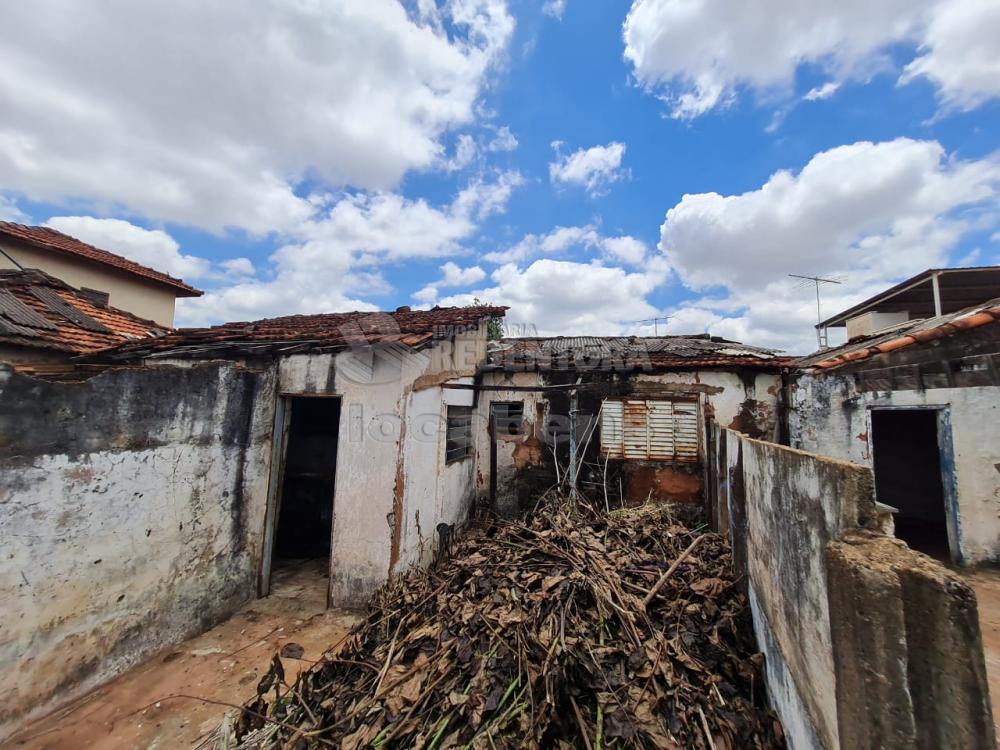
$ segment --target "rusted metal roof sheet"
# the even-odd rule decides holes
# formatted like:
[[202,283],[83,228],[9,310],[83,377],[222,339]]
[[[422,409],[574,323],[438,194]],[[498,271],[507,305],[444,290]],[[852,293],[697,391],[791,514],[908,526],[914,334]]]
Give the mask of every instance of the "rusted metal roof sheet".
[[91,299],[63,282],[36,269],[22,270],[0,270],[0,343],[10,345],[65,352],[69,355],[87,354],[131,340],[164,335],[169,329],[116,308],[96,305]]
[[171,287],[178,297],[192,297],[201,296],[203,292],[185,283],[181,280],[118,255],[91,245],[49,227],[28,226],[10,222],[0,221],[0,241],[5,240],[23,243],[95,262],[144,279]]
[[953,313],[927,319],[912,320],[883,332],[854,341],[839,347],[818,352],[795,361],[794,365],[798,368],[827,370],[914,345],[925,343],[1000,321],[1000,296],[984,303]]
[[150,358],[219,358],[290,354],[309,351],[335,351],[354,346],[397,344],[413,348],[425,346],[435,339],[443,339],[466,330],[476,329],[490,318],[502,317],[507,308],[492,306],[412,310],[405,306],[393,312],[351,312],[288,316],[248,322],[234,322],[206,328],[179,329],[156,340],[130,343],[102,353],[103,358],[120,361]]
[[488,355],[487,369],[518,371],[529,370],[648,370],[710,368],[749,366],[765,369],[779,369],[791,362],[773,350],[750,346],[707,335],[687,336],[635,337],[566,337],[505,339],[492,347]]

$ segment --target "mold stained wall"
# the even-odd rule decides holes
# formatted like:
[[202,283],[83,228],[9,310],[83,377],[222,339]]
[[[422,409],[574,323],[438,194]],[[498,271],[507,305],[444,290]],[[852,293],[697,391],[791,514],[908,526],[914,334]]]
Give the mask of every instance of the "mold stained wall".
[[959,518],[959,541],[963,562],[971,564],[1000,561],[1000,390],[996,387],[975,387],[896,391],[859,392],[851,374],[807,374],[799,375],[793,386],[790,398],[789,428],[792,447],[871,466],[869,443],[869,409],[881,407],[947,407],[951,426],[955,492]]
[[741,373],[728,370],[704,370],[700,371],[681,371],[658,374],[638,374],[632,380],[638,384],[656,384],[686,388],[691,392],[705,393],[709,413],[721,426],[736,430],[755,438],[774,439],[777,417],[777,403],[781,387],[781,379],[779,374],[748,371]]
[[277,366],[280,395],[333,395],[341,397],[341,419],[338,446],[331,555],[331,601],[334,605],[357,606],[391,574],[401,572],[410,564],[425,564],[432,559],[437,542],[435,527],[441,522],[462,524],[467,514],[473,492],[474,456],[445,465],[445,432],[447,403],[471,405],[472,392],[441,388],[445,382],[472,383],[472,377],[485,355],[485,327],[473,331],[461,332],[419,352],[404,347],[349,350],[333,354],[306,354],[284,357]]
[[251,373],[229,363],[194,367],[112,370],[80,383],[51,383],[0,369],[0,583],[5,615],[0,621],[0,734],[119,674],[159,650],[213,626],[254,595],[263,522],[268,473],[273,412],[273,381],[267,373]]
[[[498,435],[496,440],[497,458],[496,470],[497,506],[502,515],[516,515],[518,504],[516,478],[519,471],[527,466],[540,465],[548,448],[544,443],[544,424],[538,423],[546,418],[547,402],[542,391],[481,391],[475,421],[476,461],[475,491],[479,497],[488,497],[490,489],[491,444],[489,432],[490,403],[495,402],[521,402],[523,406],[522,435]],[[483,384],[492,386],[537,387],[544,383],[538,372],[494,372],[483,375]]]

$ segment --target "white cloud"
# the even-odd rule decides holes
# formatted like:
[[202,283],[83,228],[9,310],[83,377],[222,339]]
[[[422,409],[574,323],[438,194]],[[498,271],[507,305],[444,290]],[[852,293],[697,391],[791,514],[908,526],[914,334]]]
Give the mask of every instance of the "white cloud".
[[562,19],[566,4],[566,0],[546,0],[543,5],[542,10],[544,14],[561,20]]
[[243,277],[250,277],[255,275],[256,271],[251,260],[244,257],[240,257],[224,261],[219,264],[224,270],[226,275],[236,278]]
[[23,223],[30,221],[30,218],[18,207],[13,199],[0,195],[0,221],[9,221]]
[[443,166],[446,172],[460,171],[470,165],[476,156],[479,150],[473,137],[467,134],[462,134],[458,136],[454,155],[450,158],[444,161]]
[[144,229],[125,220],[84,216],[57,216],[49,219],[45,225],[102,249],[116,253],[139,263],[179,278],[188,280],[208,278],[212,273],[212,264],[204,258],[180,253],[179,243],[165,231]]
[[815,101],[822,100],[832,97],[841,87],[841,82],[827,82],[820,86],[811,89],[802,97],[807,101]]
[[645,243],[631,236],[614,237],[604,238],[601,243],[604,250],[613,258],[633,265],[641,263],[646,256],[647,248]]
[[[199,325],[226,320],[241,320],[301,312],[321,312],[377,309],[371,304],[361,300],[359,295],[384,293],[390,290],[379,269],[383,264],[415,258],[437,258],[462,252],[462,243],[478,229],[478,220],[502,210],[512,191],[522,180],[515,171],[499,174],[492,183],[479,179],[458,193],[450,204],[439,207],[422,200],[411,200],[394,193],[350,194],[325,207],[317,218],[304,223],[289,240],[271,256],[267,277],[247,279],[208,292],[203,298],[179,301],[178,318],[186,325]],[[476,272],[466,268],[465,273],[474,277]]]
[[645,272],[629,272],[617,267],[543,258],[522,269],[517,264],[506,264],[492,273],[493,286],[442,299],[440,305],[469,304],[474,298],[511,306],[505,318],[507,328],[526,335],[587,334],[608,335],[621,334],[635,329],[635,321],[658,316],[659,312],[645,297],[666,279],[667,269],[662,260],[652,263]]
[[997,224],[1000,192],[1000,159],[996,156],[976,161],[961,161],[947,154],[937,142],[902,139],[881,143],[859,142],[816,154],[799,173],[779,170],[757,190],[727,197],[714,193],[687,195],[665,214],[659,247],[687,287],[713,295],[681,307],[713,321],[708,330],[723,336],[801,351],[813,345],[811,327],[816,321],[813,291],[786,277],[788,273],[843,277],[843,285],[824,287],[824,314],[832,314],[914,273],[947,263],[950,252],[968,231],[989,229]]
[[487,252],[481,258],[489,263],[504,264],[521,262],[541,256],[550,256],[564,252],[572,248],[599,249],[605,258],[615,261],[622,261],[634,265],[642,262],[646,254],[646,244],[632,236],[603,237],[595,223],[582,226],[557,227],[544,234],[528,234],[509,248]]
[[474,284],[484,279],[486,275],[482,268],[478,266],[474,266],[466,268],[462,268],[452,261],[448,261],[439,268],[443,273],[443,277],[439,284],[441,286],[465,286]]
[[583,186],[591,195],[597,195],[606,190],[608,185],[621,179],[625,175],[620,168],[626,148],[624,143],[612,142],[605,146],[596,146],[586,149],[581,148],[571,154],[565,156],[559,153],[562,143],[557,141],[552,144],[557,154],[557,160],[549,164],[550,179],[554,183]]
[[937,4],[932,12],[930,24],[921,41],[921,55],[907,66],[901,79],[904,83],[924,76],[938,87],[940,98],[948,109],[970,110],[1000,95],[1000,56],[997,45],[1000,38],[1000,4],[994,0],[951,0]]
[[519,144],[517,139],[513,134],[508,126],[502,126],[496,131],[496,135],[490,142],[487,147],[489,151],[494,152],[502,151],[503,152],[510,152],[516,150]]
[[[901,82],[924,76],[936,85],[945,104],[966,110],[1000,94],[996,40],[1000,34],[1000,6],[993,0],[845,0],[835,3],[817,3],[812,0],[750,0],[738,3],[716,0],[692,3],[669,0],[635,0],[624,23],[625,59],[632,64],[637,81],[669,102],[674,117],[689,119],[730,103],[742,89],[750,89],[761,95],[790,94],[799,65],[811,65],[823,70],[834,86],[848,80],[865,80],[880,71],[893,69],[893,45],[919,46],[920,56],[906,67]],[[830,96],[834,91],[826,83],[813,90]]]
[[436,302],[440,287],[449,287],[468,286],[479,282],[486,278],[486,274],[481,267],[477,266],[462,268],[452,261],[448,261],[440,267],[442,278],[438,281],[425,286],[411,296],[418,301],[430,305]]
[[342,2],[263,0],[237,5],[179,0],[167,4],[148,2],[72,3],[42,0],[4,8],[4,43],[0,49],[0,187],[43,202],[82,201],[104,212],[120,206],[152,218],[217,230],[231,226],[255,232],[287,231],[313,216],[313,204],[295,193],[302,182],[372,190],[392,189],[408,170],[432,167],[441,161],[441,135],[474,119],[476,105],[488,73],[504,52],[515,25],[503,0],[451,0],[440,7],[422,1],[411,14],[397,0],[353,0]]

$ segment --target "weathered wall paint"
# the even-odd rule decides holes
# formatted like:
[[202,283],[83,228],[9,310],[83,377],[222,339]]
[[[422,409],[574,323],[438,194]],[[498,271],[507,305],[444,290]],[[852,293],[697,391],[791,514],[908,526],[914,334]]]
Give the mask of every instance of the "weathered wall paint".
[[414,351],[405,347],[382,349],[359,348],[332,354],[306,354],[283,357],[278,364],[278,391],[284,395],[328,395],[341,397],[341,416],[335,486],[330,589],[332,604],[358,607],[390,574],[400,572],[412,564],[425,564],[433,558],[437,543],[435,528],[439,522],[462,523],[466,517],[473,492],[474,457],[445,465],[446,398],[441,385],[446,382],[469,382],[486,351],[485,329],[459,332],[426,350]]
[[6,616],[0,619],[0,733],[124,671],[158,650],[204,630],[230,614],[254,594],[264,505],[254,500],[266,494],[272,416],[270,399],[258,397],[274,389],[269,377],[226,364],[190,368],[112,370],[80,383],[48,383],[0,369],[0,584]]
[[1000,389],[991,386],[979,387],[864,392],[857,390],[853,375],[824,374],[802,374],[795,381],[791,390],[789,418],[790,441],[794,447],[867,465],[872,463],[868,439],[870,409],[882,407],[947,407],[951,426],[954,467],[954,485],[959,517],[958,533],[962,562],[969,564],[1000,561],[1000,455]]
[[340,397],[342,402],[335,488],[330,590],[333,603],[357,606],[392,573],[432,559],[437,522],[464,522],[473,490],[473,457],[445,466],[443,381],[471,379],[485,349],[485,330],[461,331],[427,350],[416,352],[405,347],[298,355],[249,363],[157,363],[156,367],[111,370],[81,383],[48,383],[0,369],[0,534],[5,544],[0,564],[0,591],[12,616],[0,619],[0,733],[116,675],[156,651],[206,629],[256,594],[269,518],[269,483],[277,397],[300,395]]
[[748,577],[804,704],[808,707],[824,747],[838,747],[836,688],[825,563],[826,544],[874,515],[871,472],[863,467],[744,438],[741,438],[746,521],[746,553]]
[[[721,424],[749,432],[756,436],[774,437],[777,429],[776,406],[781,383],[778,374],[711,370],[652,374],[640,373],[629,376],[626,383],[614,387],[625,390],[632,389],[643,397],[652,398],[674,395],[696,395],[701,401],[707,416],[713,417]],[[546,445],[543,421],[548,418],[565,418],[565,414],[552,414],[546,391],[499,391],[482,391],[478,411],[476,489],[481,496],[488,495],[490,484],[490,443],[488,431],[489,407],[490,402],[514,401],[523,403],[525,428],[520,436],[497,436],[497,507],[502,515],[517,512],[519,485],[526,471],[538,466],[542,459],[550,458],[551,446]],[[622,476],[626,495],[638,501],[644,500],[652,490],[654,499],[693,502],[701,492],[702,470],[696,465],[671,465],[660,462],[626,462]],[[540,372],[487,372],[482,384],[492,386],[537,387],[551,384],[552,378]],[[597,376],[607,377],[609,373],[585,373],[584,383]],[[593,435],[591,448],[596,447],[600,439],[599,429]],[[580,423],[584,424],[588,416],[581,412]],[[612,494],[618,495],[617,479]],[[580,437],[586,439],[585,430]]]
[[[547,405],[541,391],[481,391],[474,426],[474,436],[476,443],[475,491],[479,497],[487,498],[490,488],[491,443],[489,432],[490,404],[494,402],[519,402],[523,404],[523,429],[520,435],[497,435],[496,442],[497,461],[496,466],[496,505],[502,516],[515,515],[518,509],[517,472],[540,464],[547,448],[544,442],[544,421]],[[494,386],[537,387],[543,384],[540,376],[533,372],[515,372],[511,373],[491,373],[484,376],[482,384]]]
[[714,426],[709,461],[713,504],[726,506],[726,512],[713,511],[713,519],[727,518],[736,571],[745,575],[759,648],[765,655],[768,696],[781,720],[792,750],[885,747],[994,747],[993,727],[974,593],[955,573],[882,533],[874,499],[873,479],[870,468],[757,440]]
[[743,373],[721,370],[702,371],[655,374],[638,374],[633,381],[639,384],[650,383],[691,387],[692,391],[704,393],[709,414],[720,424],[757,438],[773,439],[777,428],[776,405],[781,384],[779,375],[770,373]]

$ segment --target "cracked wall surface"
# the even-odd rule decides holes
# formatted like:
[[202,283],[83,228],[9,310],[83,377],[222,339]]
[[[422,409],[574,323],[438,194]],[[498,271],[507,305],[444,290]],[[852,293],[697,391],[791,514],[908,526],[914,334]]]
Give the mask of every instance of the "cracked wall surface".
[[270,401],[258,396],[273,389],[268,377],[226,364],[195,367],[112,370],[82,382],[50,383],[0,369],[0,536],[4,541],[0,577],[6,615],[0,622],[0,727],[9,727],[112,677],[166,646],[204,630],[226,617],[254,594],[264,506],[253,501],[266,492],[271,422]]

